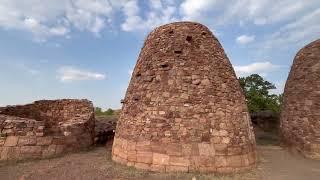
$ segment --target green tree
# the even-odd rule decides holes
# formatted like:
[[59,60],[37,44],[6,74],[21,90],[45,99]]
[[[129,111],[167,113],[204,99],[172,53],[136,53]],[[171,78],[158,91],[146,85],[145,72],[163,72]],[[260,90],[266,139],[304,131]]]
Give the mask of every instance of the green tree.
[[250,112],[257,112],[265,110],[271,110],[274,112],[280,112],[281,99],[282,95],[269,94],[269,90],[276,89],[275,85],[265,80],[260,76],[257,74],[253,74],[247,77],[240,77],[239,80],[241,86],[245,94],[246,100],[247,100],[247,104]]
[[103,112],[101,108],[99,107],[95,107],[95,113],[98,114],[102,114]]
[[114,114],[114,110],[110,108],[108,108],[106,112],[105,110],[105,114],[108,115],[113,115]]

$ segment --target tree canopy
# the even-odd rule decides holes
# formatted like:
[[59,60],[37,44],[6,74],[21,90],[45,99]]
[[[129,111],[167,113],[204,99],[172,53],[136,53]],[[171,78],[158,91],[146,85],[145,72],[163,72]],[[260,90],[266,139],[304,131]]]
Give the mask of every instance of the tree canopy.
[[101,110],[103,109],[99,107],[95,107],[95,114],[99,116],[109,116],[114,115],[114,110],[110,108],[109,108],[105,111]]
[[282,99],[282,94],[278,95],[274,94],[270,94],[270,90],[275,89],[276,89],[275,85],[263,79],[260,75],[256,74],[253,74],[247,77],[240,77],[239,80],[241,86],[245,94],[245,95],[247,102],[248,107],[250,112],[257,112],[265,110],[270,110],[274,112],[280,112],[280,108]]

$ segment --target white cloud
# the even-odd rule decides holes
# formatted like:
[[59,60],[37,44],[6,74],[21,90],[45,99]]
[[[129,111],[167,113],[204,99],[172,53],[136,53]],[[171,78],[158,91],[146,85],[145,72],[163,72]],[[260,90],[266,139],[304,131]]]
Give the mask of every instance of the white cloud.
[[213,9],[217,3],[217,1],[215,0],[185,0],[180,6],[180,10],[184,20],[197,20],[202,19],[205,14],[209,11]]
[[66,37],[73,27],[82,31],[88,31],[98,35],[104,28],[111,17],[113,9],[108,0],[58,0],[30,0],[26,1],[14,0],[0,0],[0,27],[7,29],[15,29],[28,31],[33,33],[37,41],[44,41],[49,38],[55,36],[62,36]]
[[282,1],[274,0],[231,0],[227,1],[223,0],[184,0],[180,5],[180,14],[184,20],[192,20],[205,21],[210,24],[214,27],[222,25],[227,25],[236,22],[243,21],[243,23],[249,23],[257,25],[262,25],[278,23],[282,22],[286,22],[298,18],[316,7],[319,7],[320,1],[318,0],[308,0],[308,2],[301,0],[291,1],[293,0],[280,0]]
[[157,1],[151,0],[149,0],[148,3],[149,11],[146,12],[144,18],[141,14],[141,10],[139,6],[138,5],[138,1],[136,0],[132,0],[130,1],[125,1],[122,5],[122,11],[126,18],[125,17],[125,22],[121,24],[121,27],[123,31],[143,31],[152,29],[156,27],[157,26],[178,20],[175,15],[176,8],[174,4],[174,1],[166,0],[162,1],[156,0]]
[[21,61],[13,62],[15,61],[11,62],[10,61],[9,65],[15,68],[20,72],[27,73],[31,75],[36,75],[40,74],[40,70],[37,69],[39,68],[34,67],[34,65],[27,64],[26,62]]
[[61,82],[70,82],[74,81],[91,80],[103,80],[107,77],[106,76],[105,74],[93,72],[69,66],[64,66],[60,68],[59,68],[57,72],[58,74],[58,78],[59,78]]
[[[195,20],[205,24],[210,27],[216,28],[241,21],[242,27],[246,27],[247,23],[258,25],[266,25],[280,23],[288,23],[300,19],[307,13],[312,12],[320,5],[320,0],[308,0],[308,2],[301,0],[294,1],[290,0],[284,0],[280,1],[272,0],[232,0],[228,1],[222,0],[183,0],[179,1],[169,0],[150,0],[146,1],[130,0],[35,0],[30,0],[26,1],[16,0],[0,0],[0,28],[9,29],[16,29],[31,32],[35,36],[38,41],[44,41],[51,37],[63,37],[67,38],[71,36],[70,34],[77,30],[91,32],[99,37],[100,33],[109,27],[114,27],[113,24],[120,25],[121,31],[147,31],[157,26],[175,21],[184,20]],[[313,35],[318,28],[315,24],[306,31],[305,34],[312,31]],[[320,18],[313,17],[313,21],[315,21]],[[299,36],[304,35],[300,32]],[[121,22],[113,22],[116,20]]]
[[239,45],[240,44],[244,45],[252,42],[255,40],[255,36],[253,35],[242,35],[238,37],[237,36],[236,41]]
[[286,81],[278,81],[276,82],[275,83],[276,89],[271,89],[270,92],[272,94],[277,94],[278,95],[284,92],[285,85]]
[[133,69],[129,69],[128,72],[129,76],[131,77],[133,73]]
[[275,65],[270,62],[266,61],[267,62],[256,62],[248,65],[244,65],[240,66],[238,65],[234,66],[235,71],[238,77],[249,76],[247,75],[254,74],[259,74],[263,76],[267,76],[267,73],[273,71],[277,70],[278,69],[282,67],[279,65]]
[[263,50],[268,49],[277,49],[281,48],[285,49],[288,48],[292,48],[292,46],[300,47],[301,48],[306,44],[320,37],[320,8],[317,9],[308,13],[294,21],[285,25],[279,29],[279,30],[272,34],[265,37],[265,41],[263,41],[260,45],[259,43],[259,48],[263,48]]

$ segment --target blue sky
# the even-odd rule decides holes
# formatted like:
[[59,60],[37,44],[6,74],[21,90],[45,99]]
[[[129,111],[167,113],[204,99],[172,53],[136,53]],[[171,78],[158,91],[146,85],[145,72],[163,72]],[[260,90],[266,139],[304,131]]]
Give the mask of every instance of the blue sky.
[[95,106],[117,108],[121,107],[120,101],[124,96],[133,69],[146,35],[155,27],[164,24],[177,21],[195,21],[205,24],[218,37],[235,69],[238,76],[244,76],[254,73],[259,73],[268,80],[276,84],[277,88],[273,93],[281,93],[293,59],[298,50],[308,43],[320,37],[320,0],[232,0],[228,1],[220,0],[115,0],[0,0],[0,106],[27,103],[40,99],[77,98],[86,98],[92,100]]

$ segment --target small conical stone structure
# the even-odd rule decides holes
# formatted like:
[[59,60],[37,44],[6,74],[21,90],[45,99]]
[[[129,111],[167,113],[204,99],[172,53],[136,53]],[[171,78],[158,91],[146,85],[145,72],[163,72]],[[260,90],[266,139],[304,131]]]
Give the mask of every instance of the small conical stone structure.
[[138,168],[156,171],[185,171],[217,172],[226,173],[233,172],[250,168],[255,165],[256,159],[255,140],[247,107],[244,96],[231,64],[219,42],[207,28],[201,24],[189,22],[178,22],[158,27],[148,35],[140,54],[127,90],[117,127],[113,145],[112,156],[114,161]]
[[282,109],[280,125],[281,133],[283,142],[287,145],[302,152],[307,157],[316,159],[320,159],[320,39],[311,43],[300,50],[295,57],[284,91],[284,99]]

